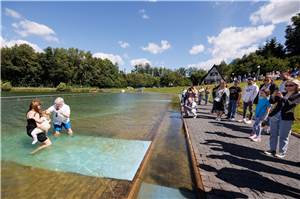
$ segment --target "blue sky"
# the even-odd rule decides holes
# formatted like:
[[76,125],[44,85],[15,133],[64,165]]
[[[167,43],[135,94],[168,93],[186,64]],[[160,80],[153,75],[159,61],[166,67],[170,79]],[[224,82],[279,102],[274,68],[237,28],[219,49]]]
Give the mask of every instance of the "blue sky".
[[289,18],[300,10],[299,1],[265,2],[250,1],[246,2],[215,2],[210,2],[2,2],[2,32],[1,45],[9,46],[16,43],[28,43],[40,51],[48,46],[68,48],[73,47],[90,51],[96,56],[102,58],[108,58],[119,64],[120,69],[126,68],[127,72],[131,70],[134,63],[142,64],[149,62],[154,66],[164,66],[170,68],[175,68],[193,66],[208,69],[213,64],[224,60],[228,62],[237,57],[255,50],[269,38],[276,37],[280,42],[284,43],[284,29],[289,22]]

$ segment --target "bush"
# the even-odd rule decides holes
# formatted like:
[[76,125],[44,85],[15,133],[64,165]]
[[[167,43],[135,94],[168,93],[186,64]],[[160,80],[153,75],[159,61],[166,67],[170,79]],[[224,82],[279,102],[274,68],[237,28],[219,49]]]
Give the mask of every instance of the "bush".
[[67,92],[71,91],[71,87],[69,86],[65,83],[62,82],[56,87],[56,91],[63,92]]
[[1,90],[4,91],[10,91],[12,88],[12,86],[10,82],[3,82],[5,83],[1,83]]

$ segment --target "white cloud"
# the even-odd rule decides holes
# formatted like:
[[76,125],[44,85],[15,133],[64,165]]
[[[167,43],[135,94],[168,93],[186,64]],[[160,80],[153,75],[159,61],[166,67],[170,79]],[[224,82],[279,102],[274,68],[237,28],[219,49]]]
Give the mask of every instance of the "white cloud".
[[119,41],[118,44],[119,44],[121,48],[126,48],[130,47],[130,44],[127,42],[123,41]]
[[39,23],[28,20],[22,20],[20,21],[11,25],[15,28],[15,32],[16,32],[23,37],[26,37],[32,35],[40,36],[41,37],[48,41],[53,41],[58,42],[58,40],[56,36],[55,37],[56,33],[51,28],[43,24],[39,24]]
[[47,41],[52,41],[57,42],[59,41],[57,37],[56,38],[56,34],[53,29],[52,29],[46,25],[42,24],[32,21],[28,20],[19,13],[17,11],[7,8],[5,8],[5,13],[6,15],[11,17],[17,19],[17,22],[12,23],[12,27],[13,27],[15,32],[19,34],[20,36],[25,37],[33,35],[41,37]]
[[5,8],[5,15],[9,16],[13,18],[18,19],[22,18],[22,15],[17,12],[17,11],[7,8]]
[[139,12],[140,16],[144,19],[149,19],[150,18],[147,14],[145,9],[140,9]]
[[142,66],[142,67],[146,65],[147,64],[151,65],[151,63],[148,59],[144,58],[138,58],[140,59],[135,59],[131,60],[131,66]]
[[197,45],[194,45],[189,51],[189,52],[191,55],[195,55],[200,53],[204,51],[205,47],[201,44]]
[[275,27],[274,25],[270,25],[266,26],[263,25],[255,27],[228,27],[222,30],[219,34],[220,35],[208,37],[208,42],[213,46],[210,50],[212,57],[211,59],[192,65],[196,65],[199,67],[207,69],[211,67],[214,64],[218,64],[223,60],[227,62],[239,57],[243,56],[244,54],[248,54],[258,49],[259,44],[264,40],[271,35]]
[[142,47],[142,50],[147,51],[153,54],[158,54],[163,52],[171,47],[171,45],[168,41],[164,40],[161,40],[161,45],[160,45],[153,43],[148,43],[148,46],[144,47]]
[[298,1],[292,1],[286,0],[288,1],[271,0],[271,1],[267,3],[261,7],[255,12],[251,14],[250,19],[251,23],[253,24],[264,23],[262,24],[269,23],[276,24],[285,22],[288,23],[293,15],[294,15],[299,12],[300,12],[300,2]]
[[26,44],[30,46],[37,52],[43,52],[43,50],[37,45],[32,43],[25,40],[11,40],[7,41],[1,37],[0,38],[0,45],[1,49],[3,47],[14,47],[12,46],[17,45]]
[[94,54],[93,53],[93,57],[99,58],[102,59],[106,59],[110,60],[113,64],[123,65],[124,63],[123,58],[122,60],[121,56],[112,54],[108,54],[99,52]]

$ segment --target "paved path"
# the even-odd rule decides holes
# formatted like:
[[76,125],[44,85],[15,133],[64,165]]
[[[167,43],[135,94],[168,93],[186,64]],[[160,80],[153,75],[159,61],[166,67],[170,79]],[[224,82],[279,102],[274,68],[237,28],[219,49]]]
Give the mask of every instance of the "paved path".
[[285,159],[281,159],[265,156],[262,152],[268,148],[268,144],[269,136],[263,134],[262,142],[258,143],[253,142],[248,139],[251,129],[251,125],[223,120],[220,122],[215,121],[214,116],[210,114],[211,105],[203,106],[199,106],[199,115],[197,119],[189,118],[184,119],[187,127],[195,154],[197,163],[202,179],[207,198],[300,198],[300,138],[291,136],[287,155]]

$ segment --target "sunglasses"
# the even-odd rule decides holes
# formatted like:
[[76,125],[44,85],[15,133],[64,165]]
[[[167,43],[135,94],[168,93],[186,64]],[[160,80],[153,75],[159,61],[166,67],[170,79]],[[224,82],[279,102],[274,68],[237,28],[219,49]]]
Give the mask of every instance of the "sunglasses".
[[285,87],[294,87],[296,85],[292,84],[289,84],[285,85]]

